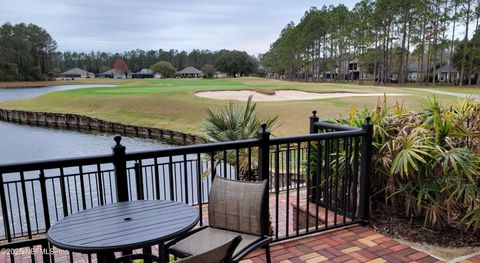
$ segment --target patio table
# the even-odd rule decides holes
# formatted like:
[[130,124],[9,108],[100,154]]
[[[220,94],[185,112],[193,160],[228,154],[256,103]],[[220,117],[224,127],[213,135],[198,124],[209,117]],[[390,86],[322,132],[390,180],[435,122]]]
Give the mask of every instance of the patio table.
[[[135,201],[121,202],[89,209],[68,216],[60,220],[48,230],[47,239],[56,247],[73,252],[88,253],[97,253],[98,262],[114,262],[114,251],[129,251],[140,248],[149,248],[153,245],[159,245],[161,254],[163,250],[163,243],[192,229],[199,220],[198,211],[189,205],[173,201],[157,200],[149,200],[147,201]],[[162,260],[166,259],[167,255],[161,255]]]

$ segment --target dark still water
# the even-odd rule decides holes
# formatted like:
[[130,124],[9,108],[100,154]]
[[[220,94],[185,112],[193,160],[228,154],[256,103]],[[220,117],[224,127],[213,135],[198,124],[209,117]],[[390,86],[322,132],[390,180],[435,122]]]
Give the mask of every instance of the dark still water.
[[[111,148],[115,143],[113,139],[113,135],[89,134],[73,131],[28,126],[5,122],[0,121],[0,164],[62,158],[94,155],[103,154],[108,154],[112,152]],[[153,150],[167,147],[169,146],[157,141],[149,139],[123,137],[122,144],[127,147],[127,152],[146,150]]]
[[[115,143],[113,140],[113,135],[90,134],[73,131],[29,126],[0,121],[0,164],[52,159],[84,156],[111,153],[111,148]],[[0,89],[0,102],[18,99],[35,97],[50,92],[71,89],[98,87],[112,88],[114,85],[68,85],[66,86],[56,86],[40,88],[28,88]],[[122,144],[126,146],[127,152],[145,150],[153,150],[167,147],[169,146],[155,140],[123,137]]]
[[[44,171],[47,196],[45,201],[42,196],[39,171],[28,171],[23,174],[17,173],[0,174],[3,180],[0,190],[6,193],[6,207],[0,207],[0,242],[8,236],[5,226],[5,222],[9,222],[10,234],[15,237],[26,236],[30,230],[34,233],[44,233],[46,224],[44,205],[48,208],[48,213],[51,223],[55,222],[64,217],[64,208],[71,214],[91,207],[115,202],[116,196],[115,180],[113,170],[113,164],[87,165],[79,167],[65,167],[61,169],[48,169]],[[112,134],[93,134],[76,131],[30,126],[0,121],[0,166],[2,164],[87,156],[112,153],[111,147],[115,144]],[[145,193],[146,199],[153,199],[154,195],[159,195],[164,199],[170,198],[170,186],[175,188],[176,199],[183,200],[188,194],[189,202],[193,203],[198,195],[197,188],[200,176],[196,174],[196,163],[191,156],[185,156],[189,160],[183,160],[182,156],[173,158],[173,174],[169,174],[168,158],[158,158],[158,169],[155,169],[153,160],[144,160],[142,169]],[[98,87],[115,88],[110,85],[74,85],[39,88],[0,89],[0,101],[7,101],[38,96],[48,92],[71,89]],[[123,137],[122,142],[128,152],[159,149],[169,147],[169,145],[150,139]],[[127,167],[130,198],[135,197],[137,187],[133,162],[128,162]],[[210,181],[201,182],[203,195],[207,197],[207,192]],[[187,179],[181,175],[186,166],[181,161],[188,163],[187,170],[191,177]],[[154,189],[156,183],[162,187]],[[192,190],[184,192],[187,187]],[[26,179],[21,181],[21,175]],[[62,192],[66,196],[64,201]],[[64,179],[63,184],[60,178]]]

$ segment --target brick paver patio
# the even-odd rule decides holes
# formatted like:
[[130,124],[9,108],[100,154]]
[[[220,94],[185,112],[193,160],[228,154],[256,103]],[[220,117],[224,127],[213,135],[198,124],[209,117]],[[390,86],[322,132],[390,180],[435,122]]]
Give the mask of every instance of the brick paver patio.
[[460,263],[479,263],[480,261],[480,255],[477,255],[473,256],[465,260],[460,261]]
[[[426,253],[417,250],[374,231],[370,227],[354,226],[335,230],[328,232],[316,234],[271,245],[272,262],[290,263],[303,262],[332,262],[336,263],[343,262],[368,262],[372,263],[391,262],[395,263],[408,262],[430,263],[439,262],[445,262]],[[248,256],[242,263],[265,263],[265,255],[263,250],[257,250]],[[88,262],[87,255],[75,254],[74,263],[81,263]],[[476,263],[480,263],[480,254],[465,260],[451,262]],[[31,262],[29,255],[17,255],[16,258],[20,262]],[[55,256],[57,263],[64,263],[69,262],[67,255],[59,256]],[[5,263],[10,263],[9,259],[4,254],[0,254],[0,262]],[[96,262],[95,256],[92,256],[93,262]]]
[[[424,263],[441,262],[445,262],[423,252],[418,251],[406,245],[393,240],[390,238],[378,233],[367,227],[355,226],[302,238],[272,246],[271,250],[273,262],[342,262],[401,262],[420,262]],[[265,262],[265,256],[258,251],[252,257],[242,262],[246,263],[260,263]]]
[[[444,262],[430,255],[419,251],[376,232],[369,228],[358,225],[316,234],[279,243],[273,244],[271,248],[273,262],[389,262],[420,262],[424,263],[435,262]],[[278,212],[279,218],[278,233],[280,237],[286,235],[287,231],[290,235],[295,234],[294,225],[294,215],[292,203],[295,206],[297,198],[296,190],[292,190],[288,201],[284,192],[278,196],[279,200]],[[242,263],[256,263],[265,262],[264,250],[257,250],[250,255]],[[70,262],[68,255],[56,250],[55,263],[63,263]],[[74,253],[74,263],[88,262],[88,256]],[[30,255],[16,255],[17,262],[30,262]],[[304,190],[299,191],[300,205],[306,205],[306,194]],[[476,262],[480,263],[480,255],[458,262],[472,263]],[[0,255],[0,263],[10,263],[9,257],[2,251]],[[207,206],[203,205],[203,222],[208,225]],[[271,220],[275,222],[276,207],[271,204],[270,209]],[[273,193],[270,197],[270,203],[274,204],[276,197]],[[328,225],[334,225],[333,216],[329,216]],[[324,213],[329,213],[329,211],[319,210],[319,217]],[[288,210],[289,224],[284,223]],[[157,255],[158,251],[154,246],[153,253]],[[94,254],[91,262],[96,262]]]

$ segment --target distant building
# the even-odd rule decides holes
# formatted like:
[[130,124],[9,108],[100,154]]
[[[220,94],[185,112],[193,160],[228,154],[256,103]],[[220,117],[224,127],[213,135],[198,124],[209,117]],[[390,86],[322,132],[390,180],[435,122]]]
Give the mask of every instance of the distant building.
[[62,73],[61,72],[61,77],[69,79],[70,78],[74,79],[75,78],[92,78],[96,76],[92,73],[82,69],[78,68],[74,68],[72,69],[71,69]]
[[184,78],[196,78],[203,77],[203,72],[199,70],[194,67],[190,66],[189,66],[177,72],[176,75],[177,77]]
[[369,73],[363,68],[359,65],[359,59],[355,59],[351,61],[348,61],[348,68],[346,71],[346,78],[344,79],[351,80],[361,80],[359,79],[366,80],[373,79],[373,75]]
[[[406,66],[406,81],[409,82],[415,82],[424,78],[427,74],[426,70],[421,70],[422,66],[423,66],[425,69],[426,65],[422,65],[421,64],[418,59],[414,58],[411,58]],[[398,71],[399,67],[392,67],[389,74],[390,78],[389,81],[394,83],[399,82],[400,77]]]
[[459,77],[459,73],[457,69],[450,64],[448,64],[439,68],[435,71],[437,75],[437,78],[439,82],[446,82],[448,81],[455,82],[457,81]]
[[213,77],[216,78],[227,78],[228,76],[227,74],[219,71],[216,71]]
[[128,73],[117,71],[119,70],[112,69],[113,73],[113,78],[118,79],[128,79],[132,78],[132,74],[130,72],[126,72]]
[[136,73],[141,74],[153,74],[153,71],[151,69],[145,68]]
[[409,62],[408,66],[407,81],[412,81],[410,82],[417,81],[418,77],[419,70],[419,66],[417,61],[411,61],[413,62]]
[[341,80],[358,80],[362,79],[364,80],[373,79],[373,75],[369,73],[359,65],[358,58],[353,60],[343,60],[339,62],[341,65],[332,70],[334,71],[329,70],[321,71],[319,67],[317,66],[314,67],[312,77],[314,79],[331,80],[337,78]]
[[130,73],[125,74],[124,72],[119,72],[114,69],[110,69],[110,70],[94,75],[98,78],[107,78],[124,79],[128,79],[132,78],[132,74]]
[[131,74],[131,77],[134,78],[138,78],[142,79],[149,78],[154,78],[155,76],[152,71],[152,70],[145,68],[136,73]]
[[99,73],[95,75],[97,79],[98,78],[113,78],[114,74],[113,69],[111,69],[102,73]]

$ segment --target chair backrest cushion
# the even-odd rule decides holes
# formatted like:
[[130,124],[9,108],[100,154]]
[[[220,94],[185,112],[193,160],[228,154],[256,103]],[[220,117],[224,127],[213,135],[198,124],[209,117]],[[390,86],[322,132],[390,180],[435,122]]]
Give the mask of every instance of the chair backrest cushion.
[[242,240],[241,236],[236,236],[236,237],[210,250],[200,254],[192,256],[176,261],[174,263],[199,263],[197,262],[206,263],[228,263],[232,262],[232,256],[236,248],[241,241]]
[[266,195],[267,187],[267,181],[257,182],[236,181],[225,179],[217,176],[214,180],[209,197],[208,211],[209,225],[215,227],[255,235],[262,235],[262,208],[262,204]]

